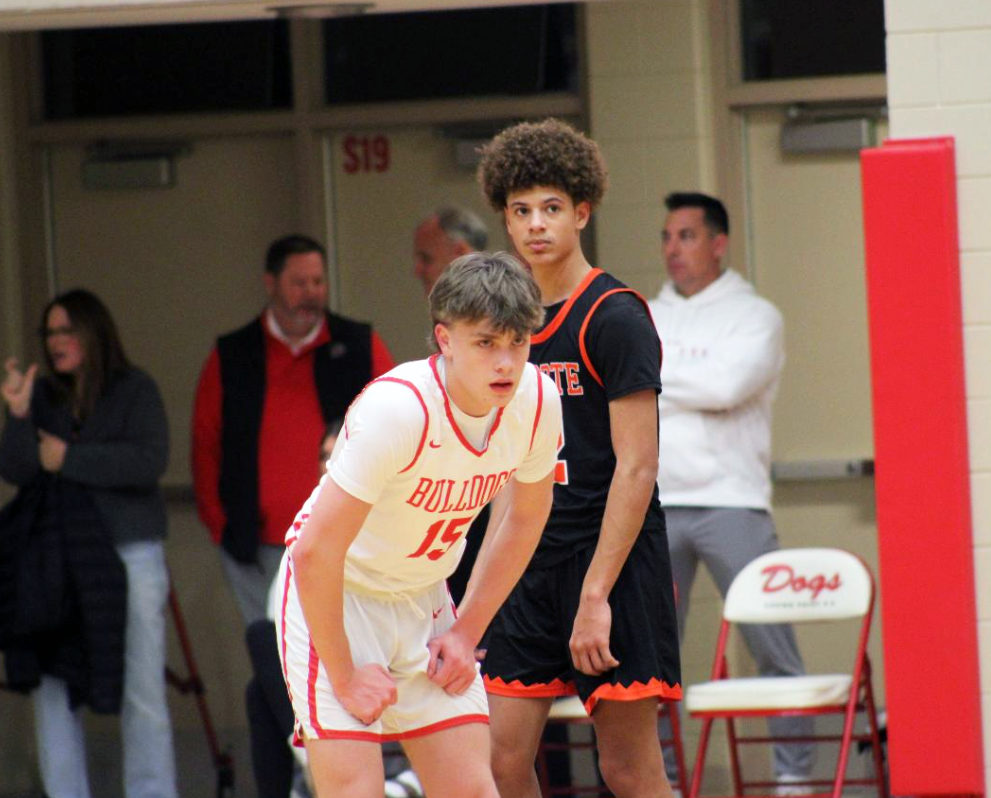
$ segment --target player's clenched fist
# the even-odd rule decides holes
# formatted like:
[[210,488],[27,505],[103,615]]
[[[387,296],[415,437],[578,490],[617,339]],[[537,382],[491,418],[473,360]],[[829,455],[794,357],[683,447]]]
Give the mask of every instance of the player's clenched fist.
[[381,665],[374,663],[358,667],[344,686],[334,688],[335,695],[345,709],[363,723],[367,725],[378,719],[386,707],[396,703],[398,697],[396,687],[392,678]]
[[429,641],[428,648],[430,655],[427,671],[428,677],[436,684],[450,694],[459,695],[468,690],[477,675],[477,663],[474,647],[456,632],[449,630],[440,636]]
[[594,601],[582,600],[579,605],[569,645],[574,666],[582,673],[594,676],[616,667],[620,664],[610,651],[611,609],[607,601],[603,600]]

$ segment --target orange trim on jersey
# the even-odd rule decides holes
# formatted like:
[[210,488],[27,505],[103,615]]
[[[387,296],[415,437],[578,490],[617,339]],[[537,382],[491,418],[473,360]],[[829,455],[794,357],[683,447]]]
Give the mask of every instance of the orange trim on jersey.
[[405,732],[382,734],[360,731],[328,730],[319,730],[317,734],[318,739],[338,739],[364,741],[379,743],[384,742],[391,742],[421,737],[451,728],[472,723],[478,723],[489,724],[489,716],[482,714],[471,714],[451,718],[432,724]]
[[592,378],[602,387],[604,383],[590,362],[585,345],[585,334],[593,313],[606,298],[617,293],[632,293],[644,306],[650,319],[651,315],[645,298],[633,289],[625,288],[615,288],[605,292],[596,300],[586,315],[579,332],[578,340],[581,357]]
[[436,364],[440,355],[434,354],[429,360],[432,371],[443,396],[445,413],[458,439],[466,449],[477,457],[484,455],[488,448],[490,442],[501,422],[504,408],[498,408],[495,420],[486,438],[485,447],[480,450],[474,448],[461,431],[453,415],[448,394],[441,378]]
[[659,700],[674,701],[682,699],[682,689],[680,684],[670,685],[663,681],[653,678],[646,684],[636,681],[628,686],[616,684],[601,684],[584,703],[585,710],[590,716],[599,700],[626,701],[633,701],[656,696]]
[[542,409],[543,395],[543,376],[538,366],[534,365],[537,377],[537,403],[532,432],[528,451],[532,451],[532,447],[534,442],[538,427]]
[[412,461],[398,473],[404,473],[413,467],[421,454],[427,439],[429,424],[429,413],[425,401],[416,386],[407,380],[389,376],[383,376],[370,381],[352,402],[345,415],[344,429],[346,438],[348,438],[347,419],[351,409],[358,401],[366,390],[376,383],[387,381],[403,385],[411,389],[420,403],[424,413],[424,428],[416,452]]
[[603,273],[602,269],[592,268],[578,286],[572,293],[558,312],[555,317],[545,328],[531,336],[531,343],[542,343],[555,333],[564,321],[576,301],[596,277]]
[[517,679],[507,683],[500,677],[491,678],[483,675],[483,680],[486,691],[495,695],[514,697],[551,697],[577,695],[577,690],[573,682],[565,682],[558,678],[549,683],[538,683],[530,685],[525,685]]

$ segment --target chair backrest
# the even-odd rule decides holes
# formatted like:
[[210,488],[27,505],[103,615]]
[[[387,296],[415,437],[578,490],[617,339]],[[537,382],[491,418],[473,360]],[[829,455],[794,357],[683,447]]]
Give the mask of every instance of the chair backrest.
[[734,623],[761,623],[822,621],[861,617],[871,610],[873,601],[873,578],[867,566],[856,556],[844,550],[831,548],[795,548],[781,550],[762,555],[747,565],[731,583],[724,605],[723,618]]

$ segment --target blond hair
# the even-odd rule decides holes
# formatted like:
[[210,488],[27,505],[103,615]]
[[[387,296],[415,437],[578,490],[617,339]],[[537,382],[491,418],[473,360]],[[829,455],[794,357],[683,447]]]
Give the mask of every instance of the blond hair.
[[[486,253],[478,252],[461,256],[452,262],[434,285],[429,297],[430,311],[434,324],[449,324],[461,321],[469,322],[488,321],[497,332],[511,331],[520,334],[529,335],[543,324],[544,316],[539,289],[529,272],[519,261],[507,252]],[[430,341],[435,344],[431,335]]]

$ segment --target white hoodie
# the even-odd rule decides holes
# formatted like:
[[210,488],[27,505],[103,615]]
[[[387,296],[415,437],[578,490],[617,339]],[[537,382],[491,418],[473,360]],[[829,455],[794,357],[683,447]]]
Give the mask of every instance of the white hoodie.
[[662,506],[740,507],[769,509],[771,493],[770,472],[771,409],[784,361],[782,316],[770,302],[758,296],[751,284],[729,268],[717,280],[689,299],[679,295],[669,280],[649,306],[663,346],[661,377],[658,484]]

